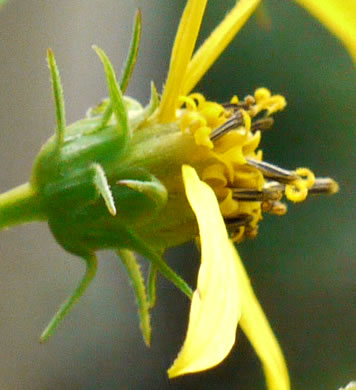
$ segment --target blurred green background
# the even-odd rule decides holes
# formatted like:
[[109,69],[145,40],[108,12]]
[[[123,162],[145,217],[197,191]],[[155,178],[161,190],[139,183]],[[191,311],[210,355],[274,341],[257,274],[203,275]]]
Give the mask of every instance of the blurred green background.
[[[256,240],[242,243],[239,249],[256,291],[285,352],[294,390],[335,390],[356,377],[356,346],[355,187],[355,163],[356,79],[354,66],[341,44],[303,10],[291,1],[265,0],[265,6],[272,23],[268,29],[252,18],[197,88],[213,100],[226,101],[236,92],[241,98],[259,86],[269,87],[273,92],[285,95],[289,104],[286,110],[277,116],[274,130],[264,135],[262,144],[265,159],[288,168],[309,166],[320,176],[332,176],[340,182],[341,192],[335,197],[314,198],[301,205],[289,205],[289,213],[283,218],[266,216]],[[229,389],[256,390],[265,388],[259,361],[242,333],[238,331],[238,343],[222,365],[205,373],[169,381],[165,373],[181,346],[186,328],[189,303],[176,289],[163,280],[159,279],[158,302],[153,314],[153,342],[150,350],[145,347],[139,331],[134,297],[123,269],[113,253],[102,253],[98,275],[88,292],[47,345],[38,345],[39,335],[57,307],[72,290],[83,272],[83,267],[79,260],[60,249],[44,224],[33,224],[0,233],[0,386],[1,390],[88,389]],[[65,91],[68,122],[83,116],[87,108],[107,95],[102,67],[90,47],[94,42],[105,49],[119,70],[122,64],[129,42],[131,23],[136,7],[142,7],[144,35],[138,65],[128,93],[144,102],[148,99],[151,78],[161,87],[167,70],[170,50],[179,17],[186,1],[76,0],[11,0],[0,12],[0,140],[1,192],[28,180],[33,159],[54,128],[54,112],[45,57],[46,47],[53,47],[60,67]],[[194,286],[200,259],[192,244],[169,252],[170,264]],[[235,2],[228,0],[209,3],[201,35],[205,37]]]

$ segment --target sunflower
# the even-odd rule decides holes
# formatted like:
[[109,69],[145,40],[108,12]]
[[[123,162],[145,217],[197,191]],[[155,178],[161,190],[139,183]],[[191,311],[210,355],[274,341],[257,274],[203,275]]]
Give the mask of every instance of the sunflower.
[[[246,238],[255,238],[264,212],[282,216],[287,210],[284,199],[299,203],[314,194],[332,194],[338,191],[338,184],[330,178],[319,178],[308,168],[284,169],[264,160],[259,145],[263,131],[272,127],[275,114],[286,107],[286,99],[263,86],[241,100],[236,94],[228,102],[222,103],[208,100],[193,89],[259,5],[260,0],[240,0],[201,46],[194,51],[207,0],[188,0],[174,42],[168,75],[161,98],[152,83],[151,102],[145,107],[135,100],[124,95],[135,63],[141,29],[141,14],[137,13],[131,49],[121,78],[118,82],[112,65],[102,49],[94,47],[104,66],[110,98],[88,111],[87,117],[71,125],[66,124],[62,85],[53,52],[48,50],[48,63],[51,72],[57,119],[56,133],[43,147],[35,161],[30,182],[0,195],[0,228],[36,220],[47,221],[54,236],[64,249],[84,259],[88,270],[76,290],[61,307],[41,336],[41,341],[46,341],[86,289],[95,275],[97,267],[96,250],[115,249],[126,268],[136,293],[141,327],[146,345],[151,342],[150,312],[155,302],[155,288],[158,271],[192,300],[186,337],[180,353],[168,371],[170,377],[206,370],[220,363],[234,346],[237,326],[245,332],[262,363],[269,389],[290,389],[289,376],[282,352],[255,295],[234,244]],[[354,1],[300,1],[303,5],[341,39],[355,57],[355,26],[351,17],[356,13]],[[180,276],[176,274],[162,258],[164,250],[195,238],[201,250],[201,264],[194,292]],[[146,284],[134,253],[140,253],[152,263]]]

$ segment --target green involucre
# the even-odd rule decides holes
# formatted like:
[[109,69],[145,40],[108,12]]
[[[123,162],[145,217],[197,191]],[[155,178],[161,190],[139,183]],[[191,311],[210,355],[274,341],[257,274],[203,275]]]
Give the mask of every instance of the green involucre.
[[[155,87],[152,82],[150,103],[144,108],[136,100],[122,95],[120,85],[126,87],[136,59],[140,30],[140,14],[137,14],[135,31],[128,60],[120,84],[116,79],[113,67],[105,53],[100,48],[94,47],[103,63],[108,85],[109,97],[88,112],[87,117],[67,126],[65,118],[65,110],[62,85],[53,52],[48,50],[48,62],[51,74],[57,121],[56,132],[41,149],[35,160],[29,183],[0,195],[0,230],[16,224],[38,220],[46,220],[56,240],[63,248],[85,260],[86,272],[75,291],[62,305],[42,334],[41,341],[46,341],[52,334],[89,285],[95,275],[97,267],[96,250],[113,249],[119,253],[127,269],[136,293],[143,336],[148,345],[150,338],[149,310],[154,306],[157,271],[163,275],[185,293],[188,297],[192,297],[192,289],[162,260],[162,254],[167,247],[186,240],[186,235],[191,235],[191,230],[183,228],[185,236],[177,235],[175,227],[183,221],[195,219],[191,211],[174,213],[181,208],[182,199],[174,195],[169,199],[167,186],[182,187],[182,183],[176,183],[181,163],[179,158],[174,160],[174,155],[185,150],[176,140],[182,138],[178,125],[168,126],[159,137],[152,119],[159,104],[159,98]],[[150,259],[152,265],[146,288],[138,264],[134,260],[132,250]],[[178,207],[167,207],[167,202]]]

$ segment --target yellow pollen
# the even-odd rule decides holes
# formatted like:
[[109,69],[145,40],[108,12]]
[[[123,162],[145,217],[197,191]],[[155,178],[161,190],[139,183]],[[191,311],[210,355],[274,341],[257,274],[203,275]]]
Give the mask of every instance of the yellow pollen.
[[315,175],[310,169],[306,168],[299,168],[295,171],[297,175],[301,176],[301,178],[297,180],[290,184],[286,185],[285,192],[287,199],[293,202],[299,202],[303,201],[307,198],[308,194],[308,189],[312,188],[315,182]]
[[287,199],[293,202],[299,202],[304,201],[307,197],[308,193],[308,189],[304,180],[298,180],[291,184],[286,185],[285,192]]
[[241,109],[240,111],[242,114],[243,119],[244,123],[244,126],[246,130],[246,134],[247,133],[250,131],[251,127],[251,118],[245,110]]
[[245,232],[245,228],[243,225],[238,231],[238,232],[233,233],[231,237],[232,241],[237,243],[241,242],[244,236]]
[[230,101],[230,103],[234,104],[238,104],[239,102],[238,96],[236,95],[234,95]]
[[186,105],[188,110],[195,111],[197,110],[197,106],[195,101],[192,97],[184,96],[180,96],[178,100],[180,104],[184,104]]
[[301,176],[303,179],[305,176],[305,183],[308,189],[310,189],[315,183],[315,176],[314,174],[310,169],[306,168],[297,168],[296,171],[297,175]]
[[259,103],[264,100],[268,99],[271,97],[271,93],[267,88],[261,87],[262,88],[258,88],[255,92],[254,95],[257,103]]
[[255,91],[254,97],[256,101],[255,105],[251,107],[250,114],[253,117],[262,111],[267,109],[267,116],[274,114],[275,112],[283,110],[286,106],[286,102],[285,98],[281,95],[272,95],[270,91],[266,88],[260,88]]
[[[177,116],[182,132],[192,134],[197,145],[207,149],[210,164],[206,166],[201,174],[203,180],[212,187],[219,201],[221,212],[229,228],[229,221],[231,221],[231,238],[235,241],[240,241],[245,237],[253,238],[257,235],[259,222],[262,218],[262,212],[268,212],[277,215],[284,215],[288,208],[280,201],[284,193],[288,200],[295,202],[303,201],[307,197],[309,189],[313,187],[315,180],[314,174],[308,168],[298,168],[294,173],[298,178],[285,185],[282,183],[269,198],[263,198],[264,190],[268,195],[276,184],[269,176],[265,177],[257,167],[249,165],[248,160],[262,161],[262,151],[258,149],[261,138],[261,132],[258,128],[258,124],[277,111],[283,110],[287,103],[282,95],[274,95],[266,88],[260,88],[255,91],[254,96],[248,96],[242,101],[235,95],[226,106],[213,102],[207,101],[202,94],[196,93],[179,97],[179,104],[180,108],[177,112]],[[264,118],[253,119],[263,111]]]

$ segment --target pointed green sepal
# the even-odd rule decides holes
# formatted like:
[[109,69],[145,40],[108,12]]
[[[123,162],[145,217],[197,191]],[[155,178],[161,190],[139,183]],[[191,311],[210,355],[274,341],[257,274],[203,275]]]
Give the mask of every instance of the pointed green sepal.
[[114,216],[116,215],[116,209],[112,193],[108,182],[105,174],[104,170],[100,164],[96,163],[92,165],[92,169],[94,170],[94,183],[96,188],[100,194],[103,198],[106,206],[110,214]]
[[147,113],[147,117],[151,116],[156,110],[159,106],[160,102],[159,95],[157,91],[157,89],[153,81],[151,81],[151,95],[149,104],[145,109],[145,110]]
[[86,117],[91,118],[97,116],[103,116],[110,104],[110,102],[109,98],[104,98],[98,104],[94,106],[89,108],[86,113]]
[[150,253],[152,254],[148,258],[152,263],[160,272],[165,278],[171,282],[182,292],[190,299],[192,298],[193,292],[189,285],[170,267],[168,265],[163,259],[163,258],[155,253]]
[[[126,90],[132,75],[137,59],[140,42],[141,38],[142,24],[142,15],[140,10],[136,11],[134,27],[129,50],[120,81],[120,88],[123,95]],[[103,114],[101,122],[97,129],[95,131],[99,130],[105,126],[111,117],[112,113],[112,105],[110,101]]]
[[141,38],[142,26],[142,14],[140,10],[137,10],[135,16],[134,28],[133,30],[128,56],[125,63],[123,72],[120,81],[120,86],[123,93],[125,93],[134,69],[137,59],[140,42]]
[[151,117],[156,111],[159,106],[159,96],[156,87],[152,80],[151,85],[151,95],[149,104],[143,109],[139,110],[137,110],[137,114],[133,115],[134,111],[131,111],[130,116],[130,124],[133,129],[135,129],[143,125],[145,121]]
[[64,318],[77,302],[84,293],[88,287],[95,276],[97,269],[97,259],[94,254],[84,258],[87,267],[86,272],[80,283],[72,295],[63,303],[46,328],[43,332],[40,338],[40,342],[42,343],[46,342],[56,329],[63,320]]
[[166,203],[168,196],[167,190],[165,186],[163,186],[161,182],[153,176],[151,175],[151,180],[149,181],[133,180],[129,179],[123,180],[118,181],[117,184],[128,187],[129,188],[145,195],[153,201],[156,205],[160,207]]
[[119,84],[118,84],[114,70],[112,65],[109,59],[102,49],[98,48],[97,46],[93,46],[93,48],[96,52],[100,58],[104,66],[110,98],[112,110],[116,118],[118,124],[118,128],[122,135],[124,139],[129,140],[127,139],[131,138],[130,129],[128,123],[128,116]]
[[50,70],[52,83],[53,94],[55,103],[56,113],[56,120],[57,122],[56,133],[58,149],[62,147],[64,141],[64,137],[66,125],[65,110],[63,91],[58,68],[55,59],[53,51],[51,49],[47,49],[47,55],[48,65]]
[[131,239],[133,244],[131,247],[133,250],[149,260],[154,267],[168,280],[173,283],[176,287],[190,299],[192,298],[193,292],[192,290],[185,280],[176,273],[166,262],[162,256],[164,252],[160,249],[154,249],[146,243],[140,238],[132,234]]
[[151,338],[151,330],[150,315],[149,311],[150,307],[146,291],[145,285],[140,266],[138,262],[134,253],[126,249],[122,249],[117,251],[117,252],[123,263],[129,276],[132,285],[135,292],[138,311],[140,322],[140,326],[145,343],[148,346],[150,346]]
[[151,263],[165,278],[171,282],[183,293],[190,299],[192,298],[193,294],[192,290],[185,280],[176,273],[166,262],[163,258],[162,253],[164,252],[155,250],[150,247],[145,243],[137,238],[135,250],[142,255],[148,259]]
[[148,297],[149,307],[152,308],[155,306],[156,300],[156,294],[157,274],[157,268],[154,264],[150,264],[148,278],[148,288],[147,286],[148,293]]

